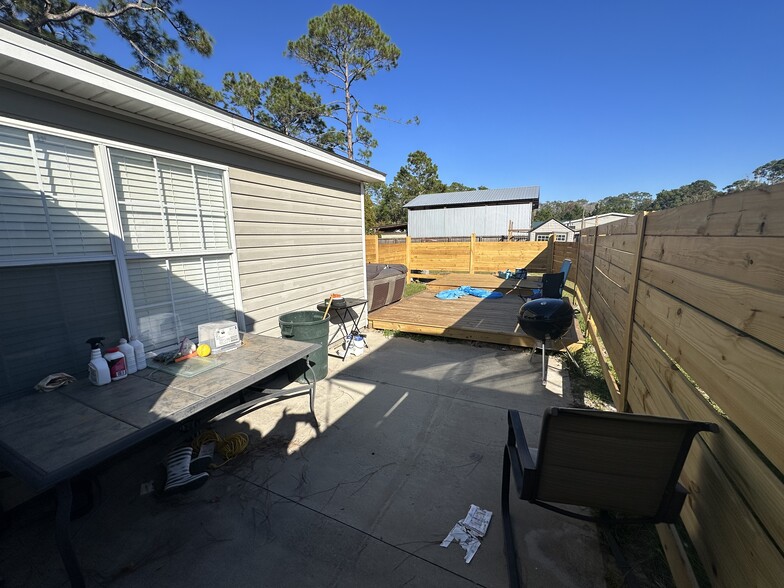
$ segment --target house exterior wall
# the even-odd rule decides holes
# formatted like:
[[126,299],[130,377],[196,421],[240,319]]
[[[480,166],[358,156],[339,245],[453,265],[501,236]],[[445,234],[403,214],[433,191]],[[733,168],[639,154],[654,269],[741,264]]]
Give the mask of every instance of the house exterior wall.
[[515,229],[530,228],[532,218],[532,203],[482,205],[459,207],[449,207],[434,209],[414,209],[408,211],[408,235],[413,238],[436,237],[449,237],[468,236],[473,233],[479,236],[504,236],[508,234],[509,223],[511,220]]
[[361,184],[257,156],[247,151],[230,149],[210,142],[208,138],[188,136],[148,123],[141,117],[137,120],[116,117],[88,105],[55,100],[51,96],[21,87],[4,85],[0,89],[0,116],[147,148],[177,156],[194,158],[228,167],[230,196],[234,220],[240,293],[248,331],[277,336],[279,332],[277,318],[282,313],[298,310],[314,310],[316,304],[331,292],[358,297],[365,295],[363,198]]
[[230,167],[231,188],[243,306],[249,331],[271,334],[278,334],[278,315],[302,309],[312,309],[333,291],[351,297],[365,297],[363,205],[359,186],[337,188]]
[[606,214],[569,221],[568,224],[572,229],[578,232],[585,227],[590,228],[596,226],[613,222],[632,216],[631,214],[617,213],[606,213]]

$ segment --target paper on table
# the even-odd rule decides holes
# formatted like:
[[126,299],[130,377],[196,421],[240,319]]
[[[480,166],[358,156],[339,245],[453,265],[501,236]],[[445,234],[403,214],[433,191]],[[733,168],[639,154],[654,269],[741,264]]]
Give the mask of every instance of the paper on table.
[[460,520],[452,529],[440,545],[447,548],[454,540],[458,541],[462,548],[466,551],[465,562],[469,564],[481,544],[479,538],[484,536],[486,532],[492,516],[492,512],[487,510],[482,509],[472,504],[465,518]]

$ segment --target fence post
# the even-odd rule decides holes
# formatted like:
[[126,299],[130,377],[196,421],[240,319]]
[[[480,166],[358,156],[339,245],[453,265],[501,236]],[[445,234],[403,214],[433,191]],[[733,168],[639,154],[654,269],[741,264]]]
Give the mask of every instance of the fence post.
[[469,260],[469,274],[474,274],[475,270],[474,269],[474,259],[475,251],[476,235],[472,232],[470,237]]
[[547,259],[546,266],[547,268],[546,273],[552,273],[553,271],[554,249],[555,237],[554,233],[551,233],[548,238],[547,253]]
[[378,235],[374,235],[375,239],[374,241],[375,247],[375,259],[374,263],[378,264],[379,262],[379,237]]
[[411,237],[406,235],[405,246],[405,263],[407,270],[406,279],[406,283],[410,283],[411,279]]
[[632,337],[633,333],[634,318],[636,306],[636,296],[638,289],[641,260],[644,242],[647,219],[647,212],[642,212],[639,221],[636,252],[631,269],[631,278],[629,290],[629,302],[626,326],[624,358],[623,364],[623,372],[620,389],[621,396],[620,401],[620,408],[624,411],[628,411],[627,401]]
[[572,274],[573,275],[574,293],[576,298],[578,285],[580,262],[580,243],[578,240],[575,244],[574,240],[571,245],[576,246],[575,256],[574,254],[575,259],[573,260],[574,264],[574,270]]
[[594,226],[593,237],[594,239],[592,251],[591,266],[589,277],[587,297],[586,306],[586,311],[590,316],[590,307],[592,291],[592,285],[593,275],[596,267],[595,260],[596,250],[598,239],[598,226]]

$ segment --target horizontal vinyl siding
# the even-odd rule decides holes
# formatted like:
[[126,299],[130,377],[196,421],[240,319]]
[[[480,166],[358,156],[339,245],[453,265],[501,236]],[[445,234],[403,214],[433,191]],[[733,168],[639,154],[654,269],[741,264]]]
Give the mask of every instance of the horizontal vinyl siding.
[[327,185],[230,168],[230,176],[242,300],[248,330],[273,336],[279,335],[278,317],[282,314],[300,310],[315,310],[316,305],[333,291],[351,297],[363,297],[365,280],[363,250],[362,199],[358,185],[347,184],[340,189],[332,182]]
[[58,101],[29,89],[15,87],[0,87],[0,114],[18,119],[162,151],[173,156],[184,156],[227,166],[230,170],[234,226],[246,325],[249,331],[279,336],[277,317],[286,312],[311,309],[330,292],[337,292],[349,296],[362,296],[364,292],[364,273],[362,208],[363,204],[358,183],[269,159],[238,149],[229,149],[211,142],[209,137],[186,136],[145,122],[119,118],[87,105]]
[[436,237],[450,237],[467,236],[474,232],[477,236],[499,236],[508,234],[509,221],[512,221],[515,229],[529,228],[531,224],[531,214],[532,206],[529,202],[525,204],[468,206],[463,207],[416,210],[408,210],[408,235],[413,238]]
[[326,186],[336,190],[349,190],[357,184],[319,172],[291,165],[283,161],[264,158],[240,148],[230,149],[212,142],[209,136],[186,135],[149,123],[143,119],[131,120],[108,114],[94,106],[55,100],[31,89],[18,86],[2,86],[0,90],[0,114],[18,119],[123,142],[164,152],[254,171],[279,177]]

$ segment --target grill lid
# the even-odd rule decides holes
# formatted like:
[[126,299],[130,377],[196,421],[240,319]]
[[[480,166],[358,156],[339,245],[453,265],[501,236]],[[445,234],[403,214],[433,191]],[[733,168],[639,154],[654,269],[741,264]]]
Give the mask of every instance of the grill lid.
[[573,321],[574,311],[568,300],[557,298],[540,298],[526,303],[521,307],[518,316],[518,324],[524,333],[536,339],[543,340],[547,337],[557,339],[563,336],[569,329]]

